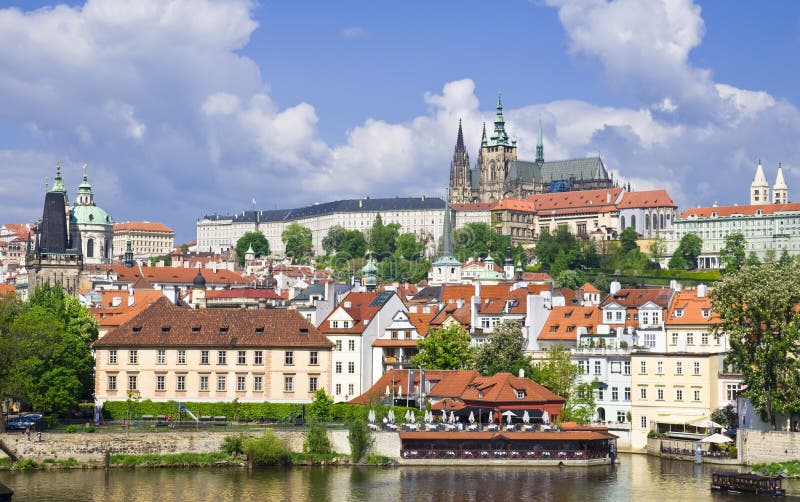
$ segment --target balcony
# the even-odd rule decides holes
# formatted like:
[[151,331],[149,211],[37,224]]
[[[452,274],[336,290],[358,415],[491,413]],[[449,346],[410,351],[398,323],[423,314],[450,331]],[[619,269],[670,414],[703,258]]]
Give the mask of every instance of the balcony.
[[633,348],[621,348],[599,347],[587,347],[582,347],[571,348],[571,355],[629,355]]

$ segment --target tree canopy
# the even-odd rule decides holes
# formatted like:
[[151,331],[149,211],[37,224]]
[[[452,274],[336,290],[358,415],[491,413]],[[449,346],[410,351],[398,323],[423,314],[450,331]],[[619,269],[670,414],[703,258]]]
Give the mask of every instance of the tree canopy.
[[495,326],[494,331],[488,335],[487,341],[477,349],[475,360],[475,369],[482,374],[488,376],[503,372],[508,372],[516,375],[520,369],[531,375],[532,369],[530,356],[526,355],[524,351],[526,341],[522,329],[521,323],[517,321],[507,321]]
[[488,257],[490,253],[496,262],[502,262],[505,251],[511,242],[510,237],[502,235],[497,232],[487,224],[482,222],[472,222],[459,229],[454,232],[454,241],[455,247],[454,251],[455,257],[461,261],[466,261],[473,257],[482,258]]
[[323,250],[329,255],[333,255],[340,251],[343,242],[347,232],[345,228],[339,225],[331,227],[321,243]]
[[245,254],[251,245],[256,257],[263,256],[268,256],[270,253],[270,249],[269,242],[262,232],[246,232],[236,243],[235,249],[239,265],[243,267],[245,260]]
[[733,233],[725,236],[723,248],[719,252],[720,265],[723,269],[724,273],[728,274],[736,272],[745,264],[746,258],[745,244],[746,242],[743,233]]
[[387,225],[383,224],[380,214],[377,214],[373,224],[369,232],[368,245],[369,243],[369,250],[379,262],[394,253],[397,239],[399,234],[400,225],[396,223],[392,223]]
[[282,241],[285,246],[285,255],[292,258],[293,263],[303,263],[313,255],[312,233],[310,229],[297,223],[292,223],[286,227],[281,236]]
[[711,294],[713,309],[721,316],[715,332],[717,336],[726,335],[729,339],[730,349],[726,358],[726,363],[742,373],[745,387],[744,395],[749,399],[771,427],[775,428],[775,417],[777,413],[800,414],[800,335],[798,331],[800,316],[797,307],[800,303],[800,265],[796,259],[785,265],[770,263],[743,266],[739,271],[725,276]]
[[684,270],[688,269],[692,270],[697,268],[697,259],[702,250],[702,239],[694,234],[688,233],[682,237],[678,245],[669,262],[669,269]]
[[414,355],[411,360],[412,365],[421,367],[425,369],[437,369],[446,370],[471,368],[474,352],[470,344],[471,337],[462,326],[454,323],[439,329],[432,329],[425,338],[421,339],[417,342],[418,354]]

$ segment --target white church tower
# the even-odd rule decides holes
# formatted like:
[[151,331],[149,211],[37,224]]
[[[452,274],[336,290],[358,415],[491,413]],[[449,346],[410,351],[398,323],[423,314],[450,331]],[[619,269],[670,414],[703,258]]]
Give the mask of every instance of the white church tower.
[[773,190],[772,201],[775,204],[784,204],[788,203],[788,188],[785,182],[782,170],[781,164],[779,163],[777,175],[775,183],[773,186]]
[[769,186],[762,167],[760,159],[759,161],[755,177],[751,185],[750,202],[751,205],[762,205],[770,203],[769,194]]

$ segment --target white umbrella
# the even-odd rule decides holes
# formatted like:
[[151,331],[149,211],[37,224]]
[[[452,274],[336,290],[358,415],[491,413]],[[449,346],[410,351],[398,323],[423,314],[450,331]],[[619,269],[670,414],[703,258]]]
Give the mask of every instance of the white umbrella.
[[402,396],[402,388],[399,384],[397,387],[397,397]]
[[545,410],[542,415],[542,420],[544,424],[547,424],[549,421],[549,415]]
[[387,396],[390,396],[390,388],[388,384],[386,387],[385,395]]
[[523,416],[523,422],[528,425],[530,418],[529,414],[527,410],[525,410]]
[[375,421],[376,415],[374,410],[372,409],[370,409],[368,415],[368,419],[370,423],[374,423]]
[[447,414],[445,410],[443,408],[442,413],[442,422],[446,422],[447,420]]
[[474,423],[475,421],[474,412],[472,411],[470,411],[469,420],[470,423]]
[[415,423],[416,419],[415,414],[413,411],[409,410],[410,419],[410,423],[413,424]]
[[455,422],[455,416],[453,411],[451,411],[450,416],[450,422],[453,423]]
[[404,417],[407,422],[410,421],[410,417],[411,411],[409,410],[407,410],[404,416]]
[[730,437],[717,433],[709,436],[701,439],[701,443],[709,443],[720,444],[734,441]]
[[394,409],[390,409],[389,412],[389,418],[390,422],[394,423],[396,419],[396,415]]
[[489,419],[488,421],[491,425],[493,422],[493,412],[491,411],[489,411]]

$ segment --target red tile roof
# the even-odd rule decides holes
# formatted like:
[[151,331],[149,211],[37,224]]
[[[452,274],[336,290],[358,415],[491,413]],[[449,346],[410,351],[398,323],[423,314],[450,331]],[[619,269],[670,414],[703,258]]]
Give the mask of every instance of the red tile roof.
[[[463,401],[479,403],[479,402],[504,403],[512,402],[516,404],[536,404],[544,402],[565,402],[564,398],[528,378],[515,376],[509,373],[499,373],[489,377],[478,377],[474,379],[460,396]],[[524,398],[517,397],[518,389],[524,392]],[[430,389],[432,394],[434,389]]]
[[[526,314],[527,310],[526,298],[529,290],[520,288],[513,291],[507,292],[504,296],[497,298],[482,299],[480,306],[480,314],[501,314],[505,313],[512,314]],[[506,311],[506,306],[507,302],[511,302],[508,311]]]
[[181,346],[224,347],[232,349],[239,347],[318,347],[327,350],[334,345],[314,326],[295,310],[271,309],[191,309],[175,306],[163,297],[152,305],[93,344],[97,347],[158,347]]
[[15,294],[16,290],[14,285],[5,283],[0,283],[0,298],[1,298],[9,294]]
[[452,209],[457,212],[482,211],[489,211],[495,203],[489,202],[487,203],[459,203],[451,204]]
[[[719,323],[719,316],[712,308],[711,302],[707,290],[706,295],[698,298],[696,289],[686,289],[676,293],[671,304],[667,315],[665,319],[665,325],[713,325]],[[676,310],[682,310],[682,314],[679,318],[676,314]],[[703,316],[704,311],[708,312],[709,316]]]
[[509,198],[505,198],[495,204],[491,209],[493,211],[509,210],[527,212],[535,212],[535,207],[533,201],[520,199]]
[[146,221],[142,221],[140,222],[127,222],[115,223],[113,227],[114,232],[127,231],[139,231],[162,232],[174,234],[174,231],[162,223],[157,223]]
[[533,282],[553,283],[552,278],[549,273],[545,272],[523,272],[522,277],[522,281]]
[[518,432],[445,432],[399,432],[400,440],[409,439],[426,440],[465,440],[474,439],[478,440],[507,439],[514,441],[524,441],[528,440],[561,442],[566,441],[583,441],[617,439],[619,437],[606,432],[590,430],[574,430],[576,431]]
[[602,311],[596,307],[592,306],[569,305],[565,306],[554,306],[551,311],[538,337],[539,340],[562,341],[577,342],[578,328],[585,327],[588,333],[595,333],[597,325],[601,324],[602,320]]
[[617,205],[618,209],[637,208],[668,207],[677,208],[677,204],[672,199],[666,190],[655,190],[631,192],[624,192],[621,200]]
[[541,194],[533,195],[528,199],[533,201],[537,212],[547,212],[559,214],[569,214],[575,212],[607,212],[616,210],[615,204],[623,192],[622,188],[605,189]]
[[[166,267],[136,267],[128,268],[122,265],[111,265],[112,269],[117,275],[118,281],[134,283],[140,277],[151,283],[162,283],[191,284],[198,273],[198,268]],[[249,281],[243,278],[240,273],[219,268],[216,273],[211,269],[203,268],[201,272],[206,281],[206,285],[246,285]]]
[[736,215],[749,216],[755,216],[760,209],[762,214],[772,214],[782,212],[793,212],[800,211],[800,203],[789,203],[785,204],[775,204],[753,205],[705,207],[688,209],[681,214],[678,218],[688,218],[692,217],[703,218],[710,218],[714,213],[719,217],[728,217]]
[[637,308],[649,302],[655,303],[665,309],[668,307],[672,293],[671,288],[624,288],[613,294],[606,295],[599,306],[604,307],[611,303],[615,303],[627,308]]
[[2,225],[19,236],[27,238],[29,232],[33,233],[33,227],[29,224],[25,224],[7,223]]
[[278,299],[279,297],[277,293],[271,289],[257,288],[237,288],[239,289],[219,290],[212,290],[206,291],[205,295],[206,299],[241,299],[252,298],[256,299],[260,298],[267,299]]
[[587,282],[583,284],[580,289],[585,293],[600,293],[600,290],[598,289],[590,283],[588,282]]

